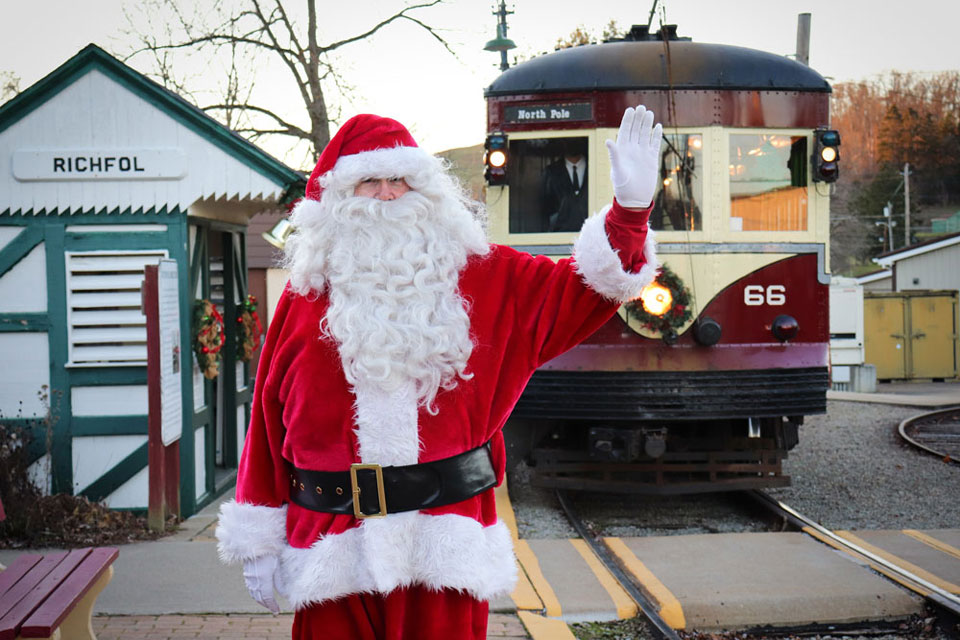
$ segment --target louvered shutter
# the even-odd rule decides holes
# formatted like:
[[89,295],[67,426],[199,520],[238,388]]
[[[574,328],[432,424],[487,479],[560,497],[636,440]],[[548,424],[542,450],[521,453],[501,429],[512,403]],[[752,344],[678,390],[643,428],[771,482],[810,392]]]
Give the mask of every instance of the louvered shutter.
[[67,310],[69,365],[88,366],[145,365],[147,358],[145,318],[142,313],[140,290],[146,264],[157,264],[159,259],[167,257],[167,252],[163,250],[148,251],[98,252],[66,252],[67,284]]

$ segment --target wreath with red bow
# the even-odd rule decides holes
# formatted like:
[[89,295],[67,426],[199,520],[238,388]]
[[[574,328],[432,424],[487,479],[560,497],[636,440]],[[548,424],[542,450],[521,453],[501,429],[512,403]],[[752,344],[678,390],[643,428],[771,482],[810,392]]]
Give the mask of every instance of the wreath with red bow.
[[673,272],[667,265],[663,264],[659,273],[654,282],[661,285],[669,291],[672,297],[672,305],[664,314],[659,316],[651,313],[645,308],[640,297],[625,304],[628,314],[637,320],[646,329],[664,334],[674,333],[688,322],[692,316],[691,304],[692,296],[682,279]]
[[205,378],[210,379],[216,378],[219,372],[220,354],[224,344],[224,329],[223,318],[214,305],[209,300],[201,299],[194,302],[193,315],[193,349],[196,356],[198,365]]
[[246,300],[238,306],[237,329],[237,359],[243,362],[249,362],[252,358],[255,351],[260,346],[263,333],[263,329],[256,311],[257,307],[257,299],[252,295],[248,295]]

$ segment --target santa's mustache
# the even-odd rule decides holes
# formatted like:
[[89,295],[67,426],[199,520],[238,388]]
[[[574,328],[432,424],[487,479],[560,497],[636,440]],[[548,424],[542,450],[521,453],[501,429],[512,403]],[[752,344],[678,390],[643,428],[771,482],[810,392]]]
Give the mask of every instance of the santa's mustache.
[[415,191],[409,191],[394,200],[383,200],[360,196],[347,196],[336,208],[336,212],[343,212],[344,216],[343,222],[350,222],[361,225],[365,221],[371,224],[378,223],[388,223],[398,225],[414,225],[429,218],[434,208],[433,202],[425,196]]

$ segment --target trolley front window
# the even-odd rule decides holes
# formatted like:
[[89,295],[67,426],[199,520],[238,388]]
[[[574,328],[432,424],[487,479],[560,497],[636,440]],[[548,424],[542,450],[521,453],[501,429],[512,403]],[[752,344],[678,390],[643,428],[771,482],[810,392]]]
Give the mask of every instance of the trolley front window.
[[569,137],[514,140],[510,141],[510,157],[508,180],[510,186],[509,229],[511,233],[561,232],[579,231],[589,212],[589,185],[587,180],[588,152],[588,141],[586,137]]
[[807,214],[808,200],[807,137],[767,134],[737,134],[730,136],[729,166],[731,207],[730,212],[730,231],[803,231],[807,229]]
[[650,227],[657,231],[702,231],[702,217],[700,205],[702,198],[702,136],[698,134],[665,134],[661,148],[660,178],[661,183],[650,218]]

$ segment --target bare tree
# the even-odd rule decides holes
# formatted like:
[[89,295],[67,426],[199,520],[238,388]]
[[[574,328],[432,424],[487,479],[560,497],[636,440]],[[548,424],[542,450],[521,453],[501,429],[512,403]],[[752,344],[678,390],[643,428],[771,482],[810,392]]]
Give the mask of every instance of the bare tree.
[[[445,0],[426,0],[408,5],[355,34],[322,42],[315,0],[306,0],[306,29],[298,24],[289,0],[246,0],[213,5],[213,23],[204,14],[212,11],[206,2],[194,16],[183,13],[180,0],[154,0],[152,5],[140,5],[147,26],[137,25],[135,17],[128,14],[128,21],[139,42],[137,48],[125,56],[125,60],[144,55],[152,56],[155,77],[168,88],[190,99],[203,109],[218,117],[236,131],[255,141],[265,136],[276,135],[292,139],[292,145],[307,142],[314,161],[330,140],[330,125],[339,115],[335,106],[331,108],[331,93],[340,97],[351,92],[332,55],[348,45],[361,43],[391,24],[405,22],[416,25],[453,55],[451,47],[435,28],[418,17],[423,10],[440,4]],[[254,98],[250,69],[264,57],[282,63],[309,119],[306,125],[296,124],[295,119],[284,115],[268,100]],[[175,67],[174,54],[189,51],[225,60],[226,71],[216,95],[206,99],[194,88],[198,85]],[[173,21],[159,17],[173,15]]]

